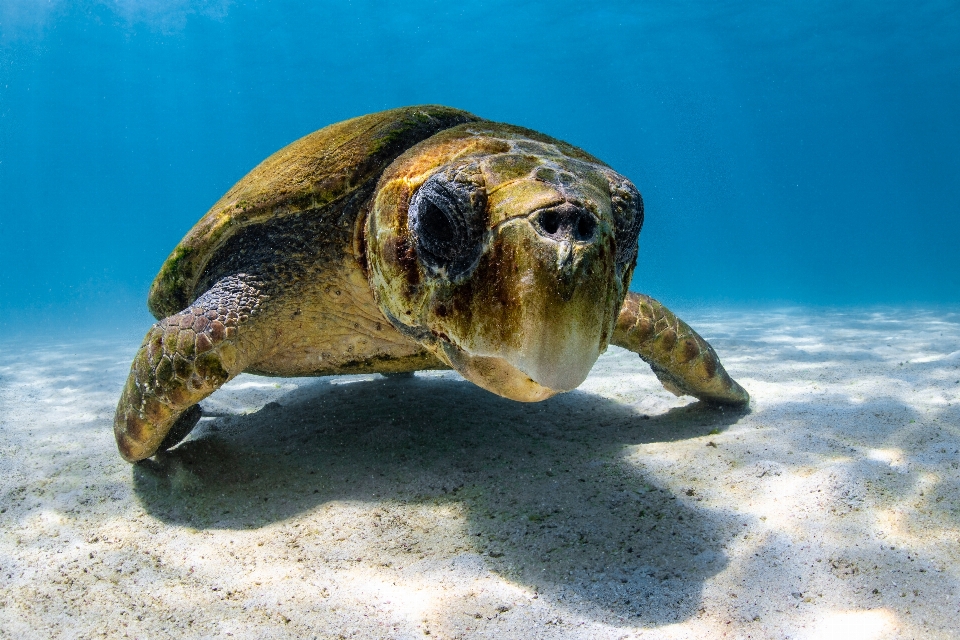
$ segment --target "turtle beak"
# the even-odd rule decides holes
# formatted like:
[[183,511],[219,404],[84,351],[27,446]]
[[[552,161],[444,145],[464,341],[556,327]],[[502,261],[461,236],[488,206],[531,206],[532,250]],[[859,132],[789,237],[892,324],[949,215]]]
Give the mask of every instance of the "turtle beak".
[[588,211],[566,204],[512,219],[500,225],[470,279],[453,289],[449,298],[441,302],[445,315],[430,320],[443,336],[438,355],[471,381],[491,391],[519,401],[537,401],[575,388],[584,380],[598,357],[607,347],[622,296],[618,278],[614,277],[613,235]]
[[562,391],[540,384],[523,371],[519,369],[510,361],[502,357],[473,355],[444,339],[441,343],[442,359],[465,378],[485,389],[496,394],[516,401],[529,402],[542,401]]

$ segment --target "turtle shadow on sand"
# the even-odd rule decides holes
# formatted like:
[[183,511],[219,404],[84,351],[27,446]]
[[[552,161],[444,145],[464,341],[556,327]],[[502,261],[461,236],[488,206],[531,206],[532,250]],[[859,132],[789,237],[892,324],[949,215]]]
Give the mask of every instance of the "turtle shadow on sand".
[[722,410],[696,403],[647,417],[628,405],[578,390],[541,403],[527,404],[505,400],[451,376],[409,376],[336,384],[322,379],[290,393],[256,413],[202,421],[191,438],[164,455],[134,466],[134,485],[140,501],[151,514],[164,521],[199,528],[254,529],[297,516],[333,500],[381,503],[461,504],[472,546],[491,570],[545,593],[572,593],[603,610],[647,624],[662,624],[685,619],[697,613],[703,581],[723,569],[727,561],[722,550],[727,535],[714,514],[694,506],[696,498],[676,495],[621,458],[624,446],[699,437],[738,421],[744,410]]

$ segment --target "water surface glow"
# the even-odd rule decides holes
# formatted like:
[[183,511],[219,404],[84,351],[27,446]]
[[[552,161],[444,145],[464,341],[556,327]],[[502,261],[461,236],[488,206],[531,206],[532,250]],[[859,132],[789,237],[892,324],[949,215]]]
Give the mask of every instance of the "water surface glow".
[[960,224],[960,9],[950,1],[903,2],[671,3],[475,3],[406,2],[402,4],[120,0],[48,1],[9,0],[0,6],[0,251],[0,309],[7,324],[44,317],[82,321],[131,309],[142,322],[145,291],[165,256],[202,213],[234,182],[267,155],[301,135],[347,117],[407,104],[442,103],[547,132],[591,151],[634,180],[647,200],[647,220],[634,287],[671,302],[950,303],[958,301],[960,265],[954,244]]

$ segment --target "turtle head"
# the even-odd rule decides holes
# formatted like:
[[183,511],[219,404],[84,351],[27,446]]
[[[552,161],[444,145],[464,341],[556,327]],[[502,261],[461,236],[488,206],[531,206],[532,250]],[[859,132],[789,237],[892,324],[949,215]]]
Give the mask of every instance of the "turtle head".
[[501,125],[472,123],[441,133],[405,152],[382,175],[365,230],[369,275],[382,312],[398,330],[427,346],[435,355],[478,386],[514,400],[535,401],[578,387],[608,344],[635,265],[643,209],[639,193],[630,182],[581,150],[527,130]]

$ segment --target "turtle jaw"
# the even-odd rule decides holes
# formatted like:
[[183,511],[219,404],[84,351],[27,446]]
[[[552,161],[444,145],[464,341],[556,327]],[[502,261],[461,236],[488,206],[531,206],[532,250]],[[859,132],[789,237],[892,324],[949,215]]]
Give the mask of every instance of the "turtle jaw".
[[623,295],[622,281],[614,274],[612,233],[601,224],[590,241],[548,236],[538,225],[539,213],[519,217],[499,226],[473,272],[465,280],[435,289],[423,322],[437,338],[433,352],[473,383],[499,395],[520,401],[538,401],[578,387],[608,344]]
[[523,402],[538,402],[549,398],[565,390],[558,390],[540,384],[514,366],[504,358],[495,356],[472,356],[447,340],[441,339],[438,344],[440,357],[465,378],[483,389],[512,400]]

